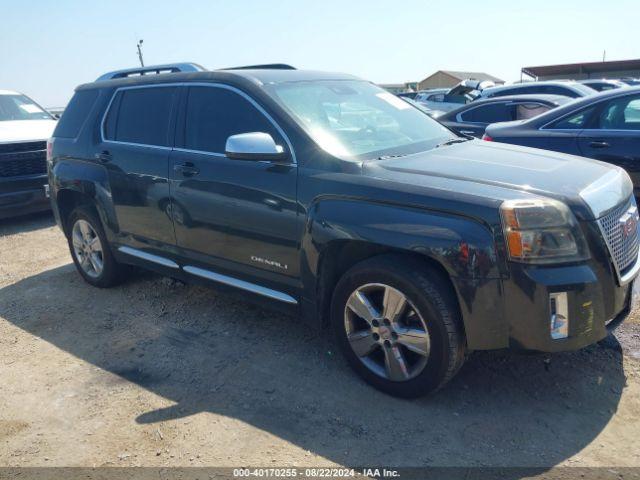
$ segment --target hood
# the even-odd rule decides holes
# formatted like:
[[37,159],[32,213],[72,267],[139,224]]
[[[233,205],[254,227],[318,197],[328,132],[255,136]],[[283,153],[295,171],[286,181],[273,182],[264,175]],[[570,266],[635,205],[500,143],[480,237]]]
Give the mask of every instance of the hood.
[[632,184],[627,174],[619,167],[596,161],[549,151],[511,145],[473,140],[399,158],[367,162],[364,167],[365,174],[403,183],[428,187],[432,186],[466,194],[486,197],[489,191],[493,198],[503,199],[534,195],[558,199],[581,211],[579,216],[596,218],[631,196]]
[[46,140],[51,137],[57,122],[54,120],[18,120],[16,121],[0,121],[0,143],[7,143],[29,141]]

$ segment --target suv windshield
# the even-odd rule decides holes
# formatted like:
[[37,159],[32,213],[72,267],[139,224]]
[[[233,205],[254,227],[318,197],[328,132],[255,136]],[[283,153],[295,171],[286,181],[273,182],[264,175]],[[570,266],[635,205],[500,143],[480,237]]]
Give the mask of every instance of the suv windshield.
[[431,149],[455,134],[450,131],[419,110],[392,94],[365,81],[337,80],[283,83],[268,86],[270,93],[294,118],[308,133],[320,147],[332,154],[341,157],[356,157],[375,158],[390,155],[403,155]]
[[0,95],[0,121],[27,120],[40,120],[42,119],[51,120],[52,116],[26,96],[10,94],[8,95]]

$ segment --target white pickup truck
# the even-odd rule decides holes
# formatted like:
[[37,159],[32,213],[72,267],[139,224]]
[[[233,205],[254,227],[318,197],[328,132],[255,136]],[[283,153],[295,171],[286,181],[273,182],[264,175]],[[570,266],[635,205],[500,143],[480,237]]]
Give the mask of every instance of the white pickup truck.
[[50,137],[56,124],[56,118],[49,113],[27,96],[14,91],[0,90],[0,219],[49,209],[50,205],[45,193],[45,186],[47,182],[46,153],[46,142]]

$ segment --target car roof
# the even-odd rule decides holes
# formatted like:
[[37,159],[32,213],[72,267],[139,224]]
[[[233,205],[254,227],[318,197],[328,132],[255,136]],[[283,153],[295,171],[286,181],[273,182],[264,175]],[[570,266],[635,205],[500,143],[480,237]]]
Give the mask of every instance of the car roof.
[[516,83],[508,85],[501,85],[487,88],[483,90],[483,92],[504,90],[514,88],[541,86],[566,86],[571,87],[575,85],[580,85],[579,82],[571,80],[550,80],[546,81],[542,81],[528,82]]
[[481,97],[474,101],[467,104],[466,106],[476,105],[482,103],[488,103],[504,101],[544,101],[554,103],[563,104],[575,99],[563,95],[547,94],[518,94],[516,95],[508,95],[496,97],[484,98]]
[[20,93],[15,91],[9,90],[0,90],[0,95],[21,95]]
[[513,95],[485,98],[479,98],[460,107],[445,113],[438,119],[445,120],[455,119],[458,114],[476,107],[480,105],[495,103],[514,101],[536,101],[550,103],[561,106],[569,102],[573,102],[575,100],[570,97],[560,95],[544,94],[521,94],[519,95]]
[[640,86],[629,86],[631,87],[608,90],[584,97],[577,98],[566,104],[544,113],[525,122],[535,123],[540,122],[544,124],[562,116],[566,115],[572,112],[607,99],[612,98],[621,97],[640,94]]
[[588,79],[578,80],[578,83],[588,84],[589,83],[611,83],[613,84],[624,83],[617,79],[599,78],[592,78]]
[[309,70],[277,69],[227,69],[221,70],[181,73],[170,73],[143,75],[109,80],[102,80],[80,85],[77,90],[100,88],[169,83],[191,82],[204,81],[219,82],[244,80],[259,86],[290,82],[338,80],[362,80],[359,78],[348,74]]

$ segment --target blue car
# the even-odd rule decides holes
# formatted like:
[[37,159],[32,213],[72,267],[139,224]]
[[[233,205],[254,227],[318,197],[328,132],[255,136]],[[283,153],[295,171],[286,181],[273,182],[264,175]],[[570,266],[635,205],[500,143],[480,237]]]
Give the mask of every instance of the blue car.
[[640,197],[640,86],[611,90],[577,100],[529,120],[493,124],[487,127],[483,139],[538,148],[588,157],[617,165],[626,169],[633,181],[635,197]]

